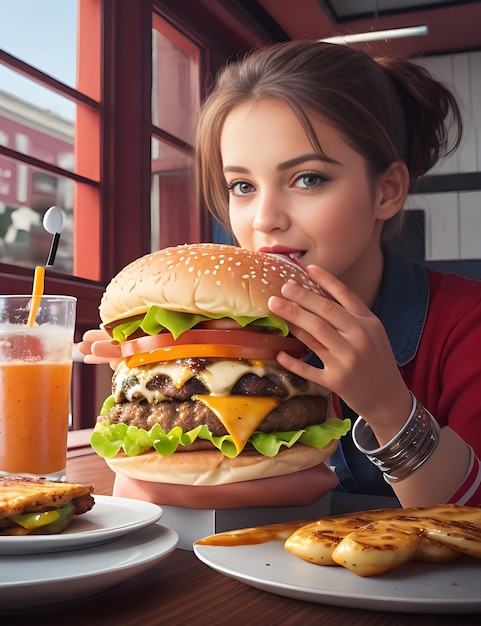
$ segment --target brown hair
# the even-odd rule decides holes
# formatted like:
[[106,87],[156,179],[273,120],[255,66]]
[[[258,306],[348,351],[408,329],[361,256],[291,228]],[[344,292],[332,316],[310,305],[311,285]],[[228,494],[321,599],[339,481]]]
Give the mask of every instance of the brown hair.
[[[365,157],[371,176],[376,176],[397,160],[405,161],[412,182],[431,169],[440,157],[448,155],[459,146],[462,130],[461,115],[454,96],[443,84],[435,80],[426,69],[408,60],[384,57],[375,59],[363,52],[341,45],[302,40],[297,40],[254,50],[241,59],[230,63],[219,73],[213,89],[203,104],[197,131],[197,171],[199,192],[209,211],[228,228],[228,196],[222,169],[220,138],[225,119],[234,107],[244,102],[269,97],[287,103],[298,116],[315,150],[322,155],[322,150],[309,118],[313,114],[319,115],[339,130],[354,149]],[[456,130],[453,142],[449,143],[449,129],[452,124]],[[399,222],[396,216],[391,221]]]

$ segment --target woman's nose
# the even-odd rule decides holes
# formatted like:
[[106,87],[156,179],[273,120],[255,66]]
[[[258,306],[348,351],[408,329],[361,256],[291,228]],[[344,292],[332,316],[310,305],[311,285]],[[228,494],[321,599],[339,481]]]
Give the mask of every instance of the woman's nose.
[[283,203],[277,194],[268,194],[266,193],[259,196],[254,218],[253,223],[253,228],[260,232],[270,232],[277,229],[286,230],[289,226],[290,222],[288,214],[283,205]]

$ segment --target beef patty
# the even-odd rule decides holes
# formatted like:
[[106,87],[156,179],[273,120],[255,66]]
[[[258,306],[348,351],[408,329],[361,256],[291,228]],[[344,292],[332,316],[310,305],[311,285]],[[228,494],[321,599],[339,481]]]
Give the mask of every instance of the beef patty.
[[[165,400],[150,405],[147,401],[125,402],[114,406],[111,410],[108,418],[111,423],[126,423],[147,430],[158,423],[167,433],[175,426],[181,426],[184,432],[191,430],[204,423],[214,436],[222,436],[229,433],[214,413],[202,401],[191,401]],[[257,427],[258,431],[267,433],[275,431],[284,431],[297,430],[313,424],[318,424],[325,421],[327,410],[327,399],[322,396],[295,396],[279,403]]]
[[[126,371],[122,368],[115,373],[113,381],[113,389],[116,402],[109,415],[109,423],[126,423],[147,431],[158,423],[166,433],[176,426],[181,426],[184,432],[191,430],[200,425],[206,425],[214,436],[222,436],[229,433],[213,411],[201,401],[191,400],[197,394],[210,394],[201,379],[201,374],[213,359],[191,358],[182,361],[192,375],[180,385],[172,380],[167,374],[157,372],[155,367]],[[279,404],[265,418],[256,429],[261,432],[284,431],[297,430],[313,424],[319,424],[325,420],[327,412],[327,399],[322,395],[316,395],[317,386],[275,364],[266,369],[266,374],[261,376],[251,372],[246,372],[237,379],[230,390],[230,396],[263,397],[275,397]],[[141,377],[145,386],[145,393],[138,381]],[[115,389],[120,391],[115,396]]]

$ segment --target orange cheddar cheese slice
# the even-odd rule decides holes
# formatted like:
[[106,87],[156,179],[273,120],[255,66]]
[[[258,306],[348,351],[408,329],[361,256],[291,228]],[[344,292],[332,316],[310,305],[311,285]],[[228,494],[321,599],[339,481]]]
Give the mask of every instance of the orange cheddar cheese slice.
[[233,396],[215,396],[204,394],[196,394],[193,398],[204,403],[218,418],[222,423],[232,438],[236,447],[238,454],[243,450],[249,438],[259,425],[265,418],[279,403],[278,399],[273,397],[243,396],[239,395]]

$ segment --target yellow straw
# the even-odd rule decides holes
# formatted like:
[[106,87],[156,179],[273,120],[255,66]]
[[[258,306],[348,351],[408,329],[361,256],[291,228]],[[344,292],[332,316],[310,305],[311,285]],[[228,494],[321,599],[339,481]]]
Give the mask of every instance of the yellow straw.
[[33,327],[40,304],[41,299],[44,290],[44,286],[45,266],[36,266],[34,274],[34,280],[33,285],[31,305],[29,313],[28,322],[29,327]]

